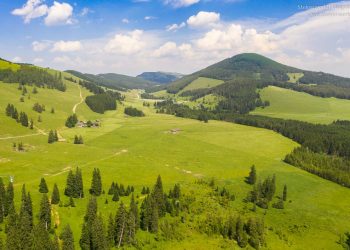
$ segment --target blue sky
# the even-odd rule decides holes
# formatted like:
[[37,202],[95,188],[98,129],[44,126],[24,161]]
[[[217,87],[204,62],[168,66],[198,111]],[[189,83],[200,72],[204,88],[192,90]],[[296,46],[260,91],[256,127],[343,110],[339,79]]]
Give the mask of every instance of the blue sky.
[[350,61],[350,33],[348,29],[350,22],[350,2],[343,2],[308,0],[295,1],[287,0],[266,1],[256,0],[97,0],[45,0],[2,0],[0,4],[0,26],[1,30],[0,57],[19,62],[27,62],[62,69],[72,69],[94,73],[114,72],[135,75],[144,71],[175,71],[183,73],[189,73],[236,54],[246,52],[254,52],[263,54],[281,62],[302,68],[327,71],[333,73],[350,76],[347,66]]

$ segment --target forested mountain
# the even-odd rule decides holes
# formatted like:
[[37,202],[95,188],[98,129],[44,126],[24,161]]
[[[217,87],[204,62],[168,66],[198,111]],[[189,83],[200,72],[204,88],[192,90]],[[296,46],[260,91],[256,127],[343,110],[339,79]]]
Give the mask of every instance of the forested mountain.
[[[224,60],[192,74],[184,77],[176,82],[170,84],[167,88],[168,93],[177,93],[199,77],[204,77],[234,82],[237,81],[255,81],[259,88],[269,85],[274,85],[309,93],[310,94],[325,97],[332,96],[345,99],[350,99],[350,79],[321,72],[316,72],[308,71],[284,65],[260,55],[252,53],[244,53]],[[299,78],[291,79],[291,75],[299,75]]]
[[156,83],[145,80],[140,78],[134,77],[118,74],[113,73],[101,74],[96,75],[83,73],[76,71],[70,70],[66,71],[66,72],[70,73],[75,76],[87,81],[92,82],[101,86],[104,86],[110,88],[119,90],[134,89],[143,89],[156,85]]
[[136,77],[149,81],[161,84],[167,84],[175,81],[185,76],[179,73],[160,72],[145,72],[141,74]]

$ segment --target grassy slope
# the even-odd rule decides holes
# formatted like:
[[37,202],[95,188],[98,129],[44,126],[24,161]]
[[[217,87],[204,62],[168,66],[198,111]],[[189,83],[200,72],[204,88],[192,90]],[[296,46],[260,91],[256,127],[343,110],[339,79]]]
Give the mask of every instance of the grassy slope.
[[324,123],[326,124],[338,119],[343,119],[350,120],[350,101],[333,98],[324,98],[312,96],[308,94],[271,86],[267,87],[260,91],[262,99],[270,101],[270,106],[263,109],[259,108],[250,113],[274,117],[289,119],[294,119],[316,123]]
[[[45,177],[51,190],[54,183],[58,183],[64,202],[69,200],[62,195],[68,169],[78,166],[82,168],[86,194],[89,187],[93,168],[99,167],[102,173],[104,190],[107,190],[112,181],[134,185],[138,194],[143,185],[152,185],[157,175],[161,174],[167,189],[176,182],[186,183],[194,181],[198,176],[215,177],[228,185],[236,195],[237,210],[242,210],[247,205],[241,201],[251,188],[243,182],[244,178],[248,174],[250,165],[256,164],[259,175],[265,176],[276,172],[278,185],[277,194],[281,193],[283,184],[288,184],[289,198],[293,201],[286,205],[286,209],[281,211],[269,209],[265,215],[266,225],[274,229],[267,231],[268,249],[340,249],[336,243],[339,235],[350,228],[350,216],[347,209],[350,203],[350,190],[283,163],[281,159],[297,145],[293,142],[271,131],[250,127],[215,121],[206,124],[196,121],[157,114],[150,108],[144,108],[135,91],[125,93],[127,97],[126,105],[132,105],[144,110],[147,116],[143,118],[124,117],[122,105],[115,111],[110,111],[103,115],[92,113],[85,104],[78,106],[77,111],[79,118],[89,119],[102,118],[102,127],[97,129],[63,129],[64,121],[75,103],[79,102],[79,91],[76,84],[67,82],[68,90],[64,98],[59,91],[39,89],[38,101],[49,107],[54,104],[57,112],[52,116],[47,112],[43,117],[41,128],[57,128],[67,142],[47,145],[47,137],[42,135],[18,139],[0,140],[0,162],[1,174],[5,176],[10,174],[15,176],[16,198],[19,202],[20,186],[25,183],[31,192],[34,202],[34,210],[37,214],[40,195],[37,191],[40,178]],[[221,244],[222,238],[210,238],[191,232],[182,242],[156,242],[152,239],[148,248],[155,248],[156,244],[162,249],[201,249],[216,248]],[[60,217],[57,221],[62,225],[69,222],[73,229],[77,245],[80,235],[80,227],[88,199],[76,200],[76,208],[53,207]],[[20,94],[15,85],[0,83],[0,92],[4,93],[0,102],[0,110],[4,110],[6,103],[11,102],[20,105],[32,115],[31,107],[34,100],[19,103]],[[0,121],[4,121],[0,130],[5,134],[18,135],[31,132],[15,123],[0,112]],[[106,218],[110,212],[115,212],[117,207],[115,203],[104,204],[104,195],[99,201],[99,210]],[[12,150],[12,143],[22,141],[29,152],[19,153]],[[82,134],[85,140],[85,145],[75,145],[71,143],[75,134]],[[173,128],[181,128],[182,132],[175,135],[166,132]],[[141,232],[139,238],[149,237]],[[280,239],[276,233],[287,236]],[[265,211],[258,209],[258,213],[262,215]]]
[[4,69],[8,69],[17,70],[21,67],[17,64],[16,64],[0,59],[0,70]]
[[199,78],[195,80],[184,88],[181,92],[192,90],[201,89],[212,88],[220,85],[224,82],[222,80],[212,79],[211,78],[199,77]]

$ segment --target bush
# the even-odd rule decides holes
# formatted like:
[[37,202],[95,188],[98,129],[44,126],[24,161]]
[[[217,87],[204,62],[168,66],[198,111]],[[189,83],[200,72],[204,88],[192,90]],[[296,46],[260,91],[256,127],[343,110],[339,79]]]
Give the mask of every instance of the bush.
[[132,107],[126,107],[124,111],[125,114],[130,116],[137,117],[142,117],[146,115],[142,112],[142,111]]

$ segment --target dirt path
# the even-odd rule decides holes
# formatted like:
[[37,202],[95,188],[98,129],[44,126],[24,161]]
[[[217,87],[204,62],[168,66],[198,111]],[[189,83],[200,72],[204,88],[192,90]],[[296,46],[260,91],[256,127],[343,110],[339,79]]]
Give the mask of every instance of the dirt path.
[[4,140],[13,139],[22,138],[34,136],[43,135],[43,134],[39,132],[39,133],[25,135],[19,136],[12,136],[8,137],[0,138],[0,140]]
[[80,99],[81,99],[79,103],[75,104],[72,110],[75,115],[76,112],[76,108],[85,101],[84,100],[84,99],[82,95],[82,91],[80,85],[78,85],[78,86],[80,93]]

